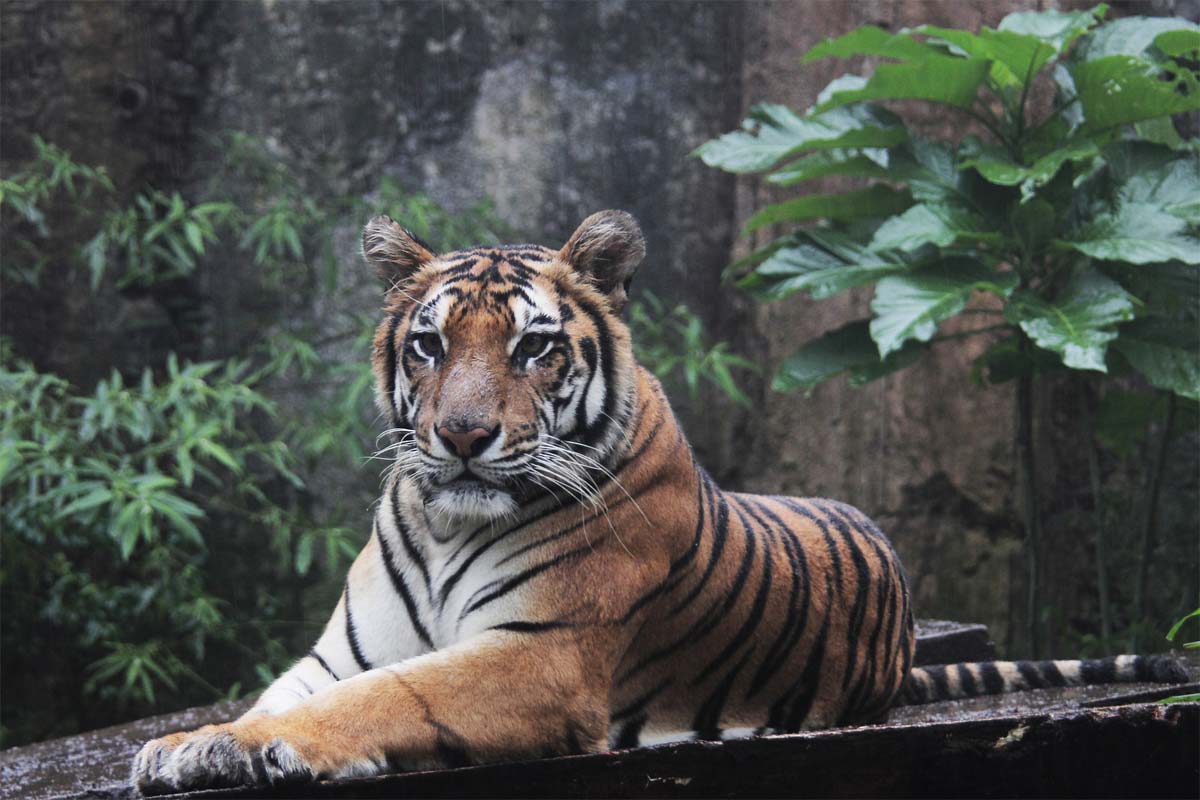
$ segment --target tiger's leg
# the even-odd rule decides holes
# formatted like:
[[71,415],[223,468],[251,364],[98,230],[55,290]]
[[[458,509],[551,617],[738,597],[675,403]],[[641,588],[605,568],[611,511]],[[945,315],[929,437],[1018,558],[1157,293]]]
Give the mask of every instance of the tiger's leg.
[[387,544],[396,537],[393,525],[381,517],[383,507],[381,503],[373,534],[351,566],[344,591],[320,638],[311,650],[268,687],[248,714],[278,714],[296,705],[320,690],[378,665],[394,663],[430,650],[428,636],[420,622],[420,615],[428,612],[423,596],[406,582],[405,565],[399,562],[398,544]]
[[[455,646],[382,668],[373,669],[338,683],[278,715],[250,717],[150,743],[135,767],[134,782],[143,791],[160,791],[320,777],[342,777],[375,774],[393,765],[411,768],[460,765],[493,761],[516,755],[596,751],[605,749],[608,712],[604,664],[609,662],[574,631],[531,633],[491,630]],[[530,636],[537,636],[537,647],[530,647]]]

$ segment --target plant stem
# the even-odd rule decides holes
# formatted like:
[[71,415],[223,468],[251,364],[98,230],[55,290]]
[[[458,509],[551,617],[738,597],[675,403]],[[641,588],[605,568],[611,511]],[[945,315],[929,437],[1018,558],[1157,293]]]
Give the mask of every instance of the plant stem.
[[1135,613],[1132,633],[1131,650],[1137,651],[1139,626],[1145,619],[1146,611],[1146,587],[1151,559],[1155,541],[1158,501],[1160,495],[1162,479],[1176,408],[1176,397],[1174,393],[1168,393],[1167,412],[1151,467],[1141,542],[1141,550],[1136,580],[1134,605]]
[[1105,654],[1111,654],[1111,615],[1107,566],[1107,556],[1106,533],[1103,513],[1101,477],[1099,462],[1099,448],[1095,433],[1095,416],[1093,410],[1095,396],[1088,392],[1089,396],[1084,399],[1083,408],[1085,430],[1088,442],[1087,449],[1090,481],[1093,500],[1093,511],[1095,531],[1095,552],[1102,649]]
[[[1029,657],[1035,659],[1039,657],[1039,614],[1040,610],[1039,581],[1040,518],[1037,488],[1033,427],[1033,405],[1034,377],[1033,372],[1030,368],[1019,377],[1017,389],[1016,428],[1016,445],[1025,537],[1024,548],[1027,572],[1027,588],[1026,618],[1029,653]],[[1027,336],[1022,333],[1018,336],[1020,353],[1026,358],[1030,356],[1031,344]]]

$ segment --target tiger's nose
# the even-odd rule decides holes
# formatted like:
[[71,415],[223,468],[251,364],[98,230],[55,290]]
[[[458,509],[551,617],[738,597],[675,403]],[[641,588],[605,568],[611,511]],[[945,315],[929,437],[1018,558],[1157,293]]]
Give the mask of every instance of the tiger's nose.
[[464,426],[460,429],[456,426],[443,425],[437,428],[437,434],[441,438],[448,448],[458,453],[463,459],[479,455],[494,440],[499,429],[498,425],[490,429],[477,425],[470,427]]

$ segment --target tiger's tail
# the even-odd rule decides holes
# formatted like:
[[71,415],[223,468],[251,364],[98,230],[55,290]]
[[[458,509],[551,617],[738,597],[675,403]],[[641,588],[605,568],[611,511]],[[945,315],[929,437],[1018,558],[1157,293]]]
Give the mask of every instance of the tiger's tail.
[[894,705],[915,705],[940,701],[1042,688],[1132,682],[1183,683],[1189,680],[1188,673],[1178,661],[1168,656],[1119,655],[1105,658],[1080,660],[999,661],[948,664],[912,668]]

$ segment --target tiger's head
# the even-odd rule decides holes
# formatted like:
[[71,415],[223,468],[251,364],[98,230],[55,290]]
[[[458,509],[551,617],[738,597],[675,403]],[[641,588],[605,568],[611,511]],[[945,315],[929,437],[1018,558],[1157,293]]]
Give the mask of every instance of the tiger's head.
[[635,371],[628,329],[619,317],[633,273],[645,255],[644,238],[635,220],[623,211],[602,211],[586,219],[560,250],[528,245],[471,248],[439,255],[386,215],[373,218],[363,230],[363,252],[386,285],[385,315],[375,334],[373,361],[379,406],[390,419],[396,470],[416,483],[428,506],[439,516],[488,520],[513,514],[523,499],[542,490],[587,501],[595,485],[593,475],[610,467],[621,446],[634,401]]

